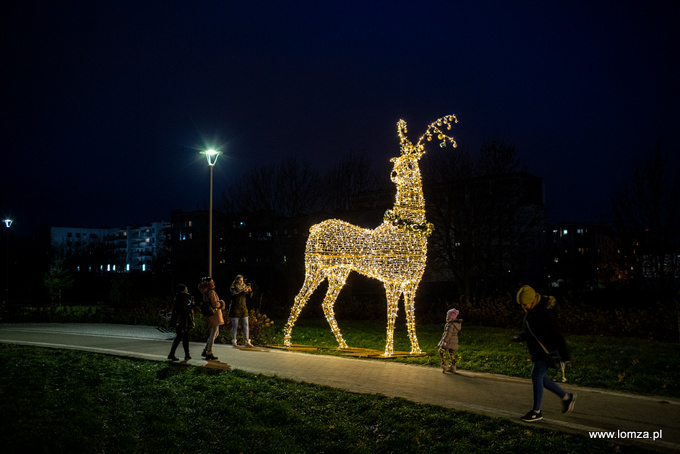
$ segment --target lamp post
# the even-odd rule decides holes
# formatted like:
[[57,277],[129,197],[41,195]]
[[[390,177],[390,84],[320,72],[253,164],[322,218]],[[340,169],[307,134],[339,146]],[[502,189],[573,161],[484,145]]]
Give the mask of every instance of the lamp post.
[[209,215],[209,245],[208,268],[208,275],[212,277],[212,263],[213,265],[212,255],[213,251],[212,246],[213,235],[212,231],[213,225],[213,216],[212,212],[213,200],[213,168],[216,163],[221,151],[210,149],[201,153],[205,154],[210,168],[210,192]]
[[3,221],[7,229],[6,232],[6,275],[5,304],[9,303],[8,293],[9,281],[9,263],[8,259],[9,251],[9,229],[14,220],[7,218],[3,220]]

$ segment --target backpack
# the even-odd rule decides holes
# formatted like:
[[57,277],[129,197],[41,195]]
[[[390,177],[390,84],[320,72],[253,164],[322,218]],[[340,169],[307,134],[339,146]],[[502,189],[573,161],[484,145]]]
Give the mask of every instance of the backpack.
[[201,312],[204,316],[209,317],[213,315],[217,312],[217,309],[213,308],[208,300],[207,301],[204,294],[203,300],[199,307],[200,307]]

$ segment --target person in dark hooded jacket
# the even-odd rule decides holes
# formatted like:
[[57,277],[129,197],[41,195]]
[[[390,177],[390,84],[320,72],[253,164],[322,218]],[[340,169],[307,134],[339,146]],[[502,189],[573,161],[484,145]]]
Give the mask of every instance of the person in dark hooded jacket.
[[556,349],[565,363],[570,361],[570,354],[563,336],[560,332],[554,312],[555,298],[550,296],[546,297],[539,294],[530,286],[524,284],[517,293],[517,301],[526,313],[523,324],[525,331],[522,337],[526,341],[533,365],[531,376],[533,387],[533,409],[519,419],[525,422],[534,422],[543,419],[541,408],[544,388],[559,396],[562,400],[563,414],[573,411],[576,395],[566,392],[547,375],[548,369],[547,354],[545,350],[551,352]]
[[176,331],[176,337],[173,341],[168,359],[175,361],[179,360],[175,355],[176,349],[181,341],[185,354],[185,361],[191,359],[189,348],[189,331],[195,327],[194,322],[193,311],[195,307],[194,299],[189,295],[187,285],[180,284],[176,286],[177,293],[175,297],[171,317],[169,322],[169,326],[174,327]]

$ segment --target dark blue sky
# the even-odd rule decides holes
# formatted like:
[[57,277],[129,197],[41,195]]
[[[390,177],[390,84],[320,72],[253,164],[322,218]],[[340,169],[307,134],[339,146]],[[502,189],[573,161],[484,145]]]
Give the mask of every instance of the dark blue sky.
[[69,1],[4,0],[0,5],[2,88],[1,99],[0,216],[13,216],[18,224],[116,226],[167,219],[173,208],[191,210],[208,205],[208,168],[198,151],[207,144],[221,145],[226,154],[215,167],[215,194],[248,169],[294,155],[321,168],[352,151],[368,154],[381,164],[397,153],[396,121],[405,118],[415,139],[430,121],[453,112],[460,120],[453,133],[460,145],[473,149],[494,138],[515,146],[527,170],[544,178],[549,220],[598,221],[616,185],[631,172],[632,163],[659,144],[678,159],[677,132],[680,121],[679,8],[677,0],[580,1],[290,1]]

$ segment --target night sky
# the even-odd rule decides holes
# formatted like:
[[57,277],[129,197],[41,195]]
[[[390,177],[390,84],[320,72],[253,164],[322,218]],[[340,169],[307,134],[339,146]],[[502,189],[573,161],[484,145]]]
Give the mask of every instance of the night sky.
[[453,112],[460,121],[452,132],[460,146],[474,150],[495,138],[515,147],[527,171],[544,178],[549,221],[600,221],[616,186],[632,173],[632,164],[658,146],[678,160],[677,130],[680,123],[680,4],[675,0],[603,1],[268,1],[59,1],[3,0],[0,4],[1,61],[0,216],[13,216],[17,230],[26,226],[114,227],[169,219],[171,210],[207,208],[210,170],[199,151],[213,145],[225,151],[214,170],[215,196],[249,169],[295,156],[323,170],[350,152],[365,153],[381,165],[399,152],[395,126],[400,117],[408,121],[410,138],[415,140],[432,120]]

